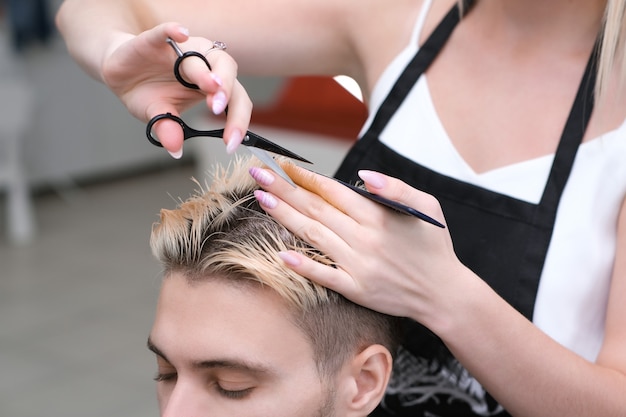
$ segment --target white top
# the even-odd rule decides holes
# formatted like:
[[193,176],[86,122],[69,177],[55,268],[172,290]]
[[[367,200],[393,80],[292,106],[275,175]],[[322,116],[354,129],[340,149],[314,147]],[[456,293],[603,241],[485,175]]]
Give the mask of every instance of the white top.
[[[580,146],[569,181],[563,194],[539,287],[534,313],[533,322],[558,342],[591,361],[595,360],[603,339],[607,300],[616,246],[616,226],[620,207],[626,195],[626,121],[617,129],[585,143]],[[384,144],[403,156],[444,175],[512,197],[532,203],[539,203],[555,155],[550,155],[510,165],[480,174],[473,171],[456,150],[438,116],[430,95],[426,76],[422,76],[384,130],[380,139]],[[363,131],[367,129],[382,102],[405,67],[418,50],[418,40],[431,0],[426,0],[415,26],[410,44],[391,62],[375,85],[370,102],[370,114]]]

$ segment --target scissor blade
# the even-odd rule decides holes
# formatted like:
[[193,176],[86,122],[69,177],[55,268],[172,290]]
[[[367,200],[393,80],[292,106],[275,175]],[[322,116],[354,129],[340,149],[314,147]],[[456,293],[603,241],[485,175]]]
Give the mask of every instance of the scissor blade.
[[252,132],[248,131],[246,136],[244,137],[243,144],[248,147],[254,147],[293,159],[301,161],[307,163],[311,164],[313,163],[293,152],[288,150],[273,142],[259,135]]
[[254,147],[246,146],[245,148],[249,150],[249,151],[266,165],[273,171],[280,176],[296,189],[296,185],[286,173],[274,159],[265,151]]

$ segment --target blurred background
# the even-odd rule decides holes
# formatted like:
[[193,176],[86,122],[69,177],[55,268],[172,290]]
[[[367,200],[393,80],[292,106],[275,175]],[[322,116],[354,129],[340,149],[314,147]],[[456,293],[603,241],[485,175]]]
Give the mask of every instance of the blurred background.
[[[192,177],[203,180],[210,165],[229,161],[221,141],[209,139],[186,144],[184,159],[177,161],[148,143],[144,136],[144,124],[130,117],[114,95],[103,86],[87,77],[70,58],[52,22],[61,0],[0,0],[0,417],[78,416],[88,417],[120,415],[141,417],[158,415],[154,391],[154,358],[144,346],[152,320],[161,274],[147,247],[150,229],[161,208],[172,208],[195,189]],[[317,78],[277,79],[242,78],[255,103],[252,129],[315,162],[313,169],[332,175],[366,117],[363,105],[331,79]],[[218,127],[224,121],[208,116],[201,106],[184,115],[189,123],[198,127]]]

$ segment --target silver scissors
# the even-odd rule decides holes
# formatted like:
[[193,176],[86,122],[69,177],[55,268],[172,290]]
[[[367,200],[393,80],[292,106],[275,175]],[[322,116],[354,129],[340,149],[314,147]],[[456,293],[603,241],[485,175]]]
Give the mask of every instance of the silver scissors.
[[[293,159],[311,164],[311,162],[295,153],[290,151],[263,137],[250,131],[247,131],[242,142],[247,149],[273,171],[294,187],[297,186],[268,152],[270,152]],[[146,129],[146,136],[151,143],[156,146],[162,147],[162,145],[153,132],[153,128],[156,123],[164,119],[173,120],[179,124],[183,132],[184,140],[195,137],[209,137],[222,138],[224,133],[224,129],[206,130],[197,130],[187,125],[181,118],[170,113],[164,113],[153,117],[148,123]],[[186,87],[193,89],[198,89],[198,86],[183,79],[180,73],[179,68],[183,60],[191,56],[197,57],[203,60],[209,69],[212,69],[205,56],[195,51],[190,51],[183,53],[175,42],[168,38],[167,41],[174,49],[178,57],[174,66],[174,72],[175,76],[180,83]]]

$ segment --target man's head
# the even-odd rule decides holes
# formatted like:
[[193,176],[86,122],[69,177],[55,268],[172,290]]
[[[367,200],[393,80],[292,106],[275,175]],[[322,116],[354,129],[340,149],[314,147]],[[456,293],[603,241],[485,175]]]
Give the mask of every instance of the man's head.
[[313,283],[284,266],[277,253],[286,250],[297,250],[321,262],[332,264],[331,260],[298,238],[262,211],[252,193],[258,188],[247,172],[252,163],[239,161],[230,172],[218,171],[210,187],[184,202],[175,210],[162,210],[160,222],[154,227],[151,242],[153,253],[165,268],[165,275],[149,346],[156,354],[159,367],[158,396],[162,415],[195,415],[293,417],[366,416],[382,397],[391,369],[391,354],[394,350],[396,327],[395,319],[354,304],[337,294]]

